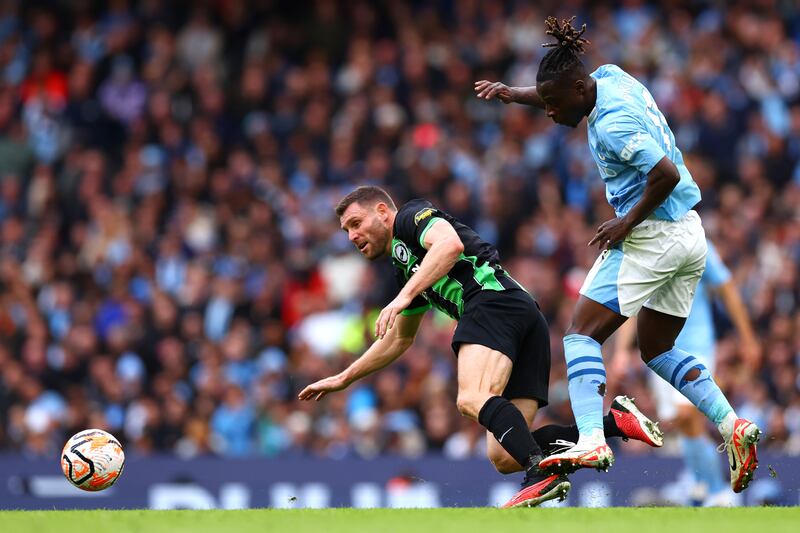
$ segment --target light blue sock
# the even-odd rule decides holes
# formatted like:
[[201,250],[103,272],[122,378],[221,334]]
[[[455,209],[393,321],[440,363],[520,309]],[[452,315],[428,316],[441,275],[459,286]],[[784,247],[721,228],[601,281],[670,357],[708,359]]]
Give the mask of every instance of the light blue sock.
[[683,460],[687,468],[694,478],[696,483],[705,483],[708,487],[708,482],[703,475],[703,461],[702,438],[681,437],[680,441]]
[[701,474],[709,490],[709,494],[714,494],[728,487],[728,483],[723,476],[722,463],[722,455],[717,452],[717,447],[711,439],[707,436],[703,436],[697,440],[701,440],[700,449],[702,458],[701,465]]
[[[690,354],[674,346],[672,349],[656,357],[647,363],[647,366],[668,382],[682,394],[717,426],[733,411],[728,401],[713,379],[710,373],[703,364]],[[695,379],[690,381],[685,378],[688,373],[696,369],[700,371],[700,375]]]
[[696,481],[705,485],[708,490],[708,494],[714,494],[722,490],[727,486],[722,474],[721,455],[717,453],[715,444],[706,436],[692,438],[686,437],[681,438],[683,456],[687,466],[694,476]]
[[564,336],[563,340],[567,367],[569,396],[579,433],[587,436],[597,429],[603,430],[603,397],[605,393],[606,377],[600,346],[595,340],[587,336],[576,334]]

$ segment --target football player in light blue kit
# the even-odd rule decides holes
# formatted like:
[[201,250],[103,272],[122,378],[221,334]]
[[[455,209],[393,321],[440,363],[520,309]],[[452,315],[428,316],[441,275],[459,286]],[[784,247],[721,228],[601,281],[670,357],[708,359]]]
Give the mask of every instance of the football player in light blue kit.
[[[706,262],[706,268],[698,285],[690,313],[682,330],[675,342],[676,346],[693,355],[712,372],[715,366],[715,351],[716,335],[713,318],[712,302],[715,295],[721,300],[739,336],[738,351],[742,354],[747,365],[753,368],[760,360],[760,348],[755,337],[745,306],[731,278],[731,273],[722,261],[713,245],[709,240]],[[707,436],[704,417],[686,399],[666,382],[657,378],[652,380],[652,387],[660,419],[673,421],[676,428],[681,434],[681,447],[684,461],[698,487],[704,487],[706,495],[704,506],[730,505],[734,501],[724,482],[715,443]],[[617,368],[623,368],[629,365],[629,351],[635,332],[635,319],[631,319],[618,329],[615,341],[615,352],[613,365]]]
[[581,37],[586,28],[576,31],[569,20],[560,21],[548,16],[546,33],[558,39],[540,63],[535,87],[508,87],[501,83],[483,80],[475,83],[477,97],[527,104],[542,108],[555,123],[575,127],[588,116],[588,144],[606,186],[607,198],[617,217],[600,225],[589,245],[598,244],[602,252],[586,278],[564,344],[570,398],[580,435],[577,444],[564,452],[547,457],[539,464],[542,469],[570,471],[583,467],[607,469],[615,460],[603,434],[602,417],[606,378],[600,345],[631,316],[638,316],[637,333],[641,355],[647,366],[681,393],[717,426],[728,449],[733,491],[740,492],[748,486],[757,465],[756,446],[761,431],[750,421],[738,417],[706,368],[694,355],[674,345],[689,313],[696,287],[705,267],[707,244],[699,216],[691,208],[700,201],[700,192],[683,161],[671,130],[646,87],[615,65],[604,65],[589,75],[580,58],[587,41]]

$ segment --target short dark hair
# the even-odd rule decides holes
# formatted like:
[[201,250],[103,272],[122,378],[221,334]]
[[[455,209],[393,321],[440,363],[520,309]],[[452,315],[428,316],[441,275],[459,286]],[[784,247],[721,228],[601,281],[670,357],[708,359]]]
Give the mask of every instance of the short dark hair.
[[567,74],[575,76],[585,77],[586,70],[579,56],[584,53],[584,46],[591,43],[582,36],[586,29],[586,24],[583,24],[580,30],[573,28],[572,22],[576,17],[574,16],[559,23],[555,17],[549,16],[545,22],[547,29],[546,34],[555,37],[557,41],[543,44],[542,46],[552,48],[545,55],[540,63],[536,78],[538,83],[557,79]]
[[363,205],[375,205],[376,203],[383,202],[389,206],[391,210],[396,211],[395,204],[387,192],[382,188],[375,186],[360,186],[345,196],[338,204],[335,209],[336,216],[340,218],[348,207],[353,203],[357,203]]

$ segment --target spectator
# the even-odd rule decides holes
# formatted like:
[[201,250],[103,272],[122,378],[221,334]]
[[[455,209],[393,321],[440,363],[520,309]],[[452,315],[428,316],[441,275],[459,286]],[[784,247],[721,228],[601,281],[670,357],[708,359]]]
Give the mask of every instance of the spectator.
[[[560,338],[594,253],[585,247],[597,223],[611,216],[584,139],[585,131],[557,128],[534,109],[475,101],[471,82],[484,77],[525,85],[534,81],[546,15],[579,15],[588,25],[588,65],[616,62],[652,87],[705,198],[698,209],[746,301],[764,347],[764,361],[744,361],[728,318],[718,311],[718,380],[739,411],[762,421],[771,451],[800,454],[800,67],[800,11],[785,1],[763,0],[756,11],[746,2],[572,2],[568,14],[559,2],[449,2],[433,8],[422,3],[324,1],[264,7],[261,2],[212,3],[182,15],[154,3],[114,0],[95,10],[63,2],[54,7],[5,2],[0,15],[0,449],[51,455],[72,432],[99,425],[114,432],[132,455],[168,451],[182,455],[313,454],[326,457],[437,453],[456,458],[484,453],[484,432],[459,418],[453,406],[455,361],[448,344],[451,321],[432,314],[413,347],[393,368],[321,403],[301,404],[294,399],[302,385],[342,368],[370,342],[375,310],[393,294],[391,269],[362,262],[341,233],[332,208],[341,196],[362,182],[386,186],[399,201],[422,195],[472,225],[499,247],[505,265],[535,294],[550,323],[553,345],[551,401],[541,423],[571,421]],[[607,397],[625,391],[652,413],[643,369],[621,371]],[[650,453],[630,446],[623,453]]]

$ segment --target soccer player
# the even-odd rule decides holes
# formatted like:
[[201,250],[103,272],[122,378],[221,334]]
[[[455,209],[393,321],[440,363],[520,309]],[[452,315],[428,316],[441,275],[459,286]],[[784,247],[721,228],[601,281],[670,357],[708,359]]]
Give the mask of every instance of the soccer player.
[[[721,259],[712,243],[707,240],[708,249],[706,268],[698,285],[690,313],[682,330],[675,342],[676,346],[694,355],[711,371],[715,365],[715,331],[712,313],[712,298],[717,295],[724,305],[739,335],[739,350],[747,367],[755,368],[760,359],[760,349],[749,320],[746,308],[731,278],[731,274]],[[705,505],[714,506],[732,504],[731,494],[726,488],[715,445],[706,433],[705,417],[662,379],[654,379],[652,385],[660,419],[673,421],[681,436],[681,445],[684,462],[694,479],[696,485],[704,487],[706,492]],[[635,319],[631,319],[617,331],[614,364],[621,369],[629,364],[629,350],[635,334]]]
[[[469,228],[425,200],[411,200],[398,210],[389,195],[378,187],[363,185],[340,201],[335,211],[350,240],[367,259],[374,260],[390,255],[401,291],[380,313],[375,326],[377,339],[367,351],[342,372],[308,385],[298,394],[301,400],[321,399],[328,393],[344,389],[355,381],[390,364],[411,346],[425,311],[434,306],[459,322],[451,343],[457,358],[457,408],[461,414],[477,421],[487,429],[487,455],[500,473],[525,472],[523,487],[504,507],[534,506],[548,500],[565,497],[571,485],[564,474],[545,475],[538,466],[545,454],[539,443],[543,442],[548,453],[564,442],[574,443],[579,435],[577,427],[547,426],[532,434],[530,429],[538,408],[547,404],[550,363],[549,336],[546,322],[535,301],[501,266],[497,250]],[[621,396],[616,399],[609,414],[601,419],[609,437],[635,438],[656,447],[663,443],[661,431],[638,410],[630,399]]]
[[674,345],[689,313],[696,286],[705,268],[706,242],[699,215],[691,208],[700,201],[700,192],[687,168],[670,129],[649,91],[641,83],[615,65],[603,65],[589,75],[580,58],[588,41],[572,25],[574,18],[560,22],[548,16],[547,33],[556,39],[538,67],[537,85],[530,87],[508,87],[502,83],[482,80],[475,83],[477,97],[531,105],[541,108],[555,123],[575,127],[588,116],[588,144],[606,187],[606,196],[617,217],[601,224],[588,245],[598,245],[602,251],[580,291],[571,325],[564,340],[570,398],[580,435],[575,447],[544,459],[540,464],[543,469],[568,471],[583,467],[607,469],[615,460],[602,432],[602,410],[606,379],[600,345],[630,317],[638,315],[637,332],[641,354],[647,366],[668,382],[717,425],[727,447],[731,470],[731,486],[736,493],[746,489],[757,466],[756,446],[761,430],[747,419],[739,419],[707,369],[695,356]]

